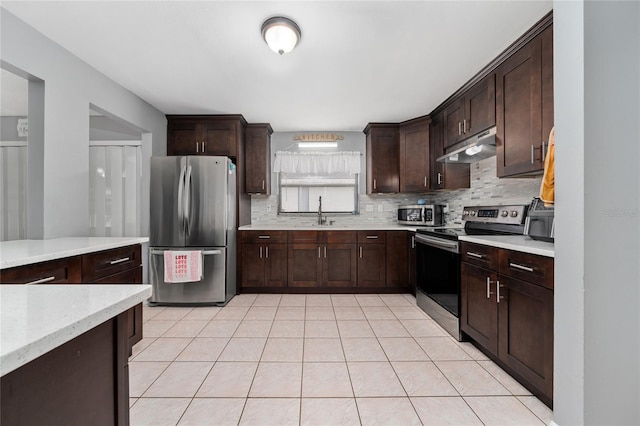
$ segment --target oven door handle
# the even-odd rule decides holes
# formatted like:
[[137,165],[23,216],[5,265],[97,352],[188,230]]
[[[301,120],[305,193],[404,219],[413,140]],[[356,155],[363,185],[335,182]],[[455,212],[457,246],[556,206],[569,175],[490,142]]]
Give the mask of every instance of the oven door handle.
[[455,253],[459,253],[459,244],[456,242],[452,242],[445,240],[435,238],[431,238],[427,236],[419,234],[416,234],[416,243],[430,246],[443,249]]

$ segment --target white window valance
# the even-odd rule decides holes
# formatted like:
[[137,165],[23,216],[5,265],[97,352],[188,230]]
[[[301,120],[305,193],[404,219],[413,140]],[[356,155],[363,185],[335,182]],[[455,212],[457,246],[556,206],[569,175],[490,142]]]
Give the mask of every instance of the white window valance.
[[274,172],[278,173],[282,172],[286,173],[309,174],[357,174],[361,172],[361,156],[360,152],[300,152],[278,151],[276,154],[273,169]]

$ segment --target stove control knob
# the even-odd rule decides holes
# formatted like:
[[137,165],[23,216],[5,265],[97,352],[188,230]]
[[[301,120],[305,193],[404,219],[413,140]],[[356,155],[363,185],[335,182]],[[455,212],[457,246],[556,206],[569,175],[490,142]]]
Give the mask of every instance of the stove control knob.
[[514,218],[518,216],[518,211],[514,210],[512,211],[511,212],[511,217],[515,217]]
[[470,211],[470,215],[473,216],[477,215],[476,214],[476,212],[474,211]]
[[505,210],[506,211],[502,211],[501,214],[502,217],[507,217],[509,213],[509,212]]

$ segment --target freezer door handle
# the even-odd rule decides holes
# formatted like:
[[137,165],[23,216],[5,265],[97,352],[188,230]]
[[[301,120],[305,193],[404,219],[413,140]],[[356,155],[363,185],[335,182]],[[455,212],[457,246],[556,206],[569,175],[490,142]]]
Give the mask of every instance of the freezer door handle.
[[[218,255],[222,254],[222,250],[203,250],[202,253],[203,256],[210,255]],[[150,254],[155,255],[163,255],[165,251],[169,251],[167,250],[149,250]]]

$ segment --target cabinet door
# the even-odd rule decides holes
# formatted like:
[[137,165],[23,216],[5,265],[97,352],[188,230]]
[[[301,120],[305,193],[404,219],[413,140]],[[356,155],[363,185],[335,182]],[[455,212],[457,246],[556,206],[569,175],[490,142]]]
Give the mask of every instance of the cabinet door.
[[495,82],[495,74],[490,74],[471,88],[465,95],[465,118],[463,121],[463,131],[466,137],[477,134],[495,125],[496,121]]
[[403,231],[388,231],[386,237],[386,287],[399,287],[408,288],[409,252],[408,247],[409,236],[407,232]]
[[261,287],[265,285],[265,248],[263,245],[255,244],[242,244],[241,247],[241,283],[242,287]]
[[388,127],[376,127],[369,129],[366,140],[367,170],[367,193],[397,193],[399,190],[399,155],[398,128],[395,124]]
[[415,237],[415,232],[409,232],[409,245],[408,268],[408,274],[409,292],[415,296],[416,295],[417,281],[417,259]]
[[322,247],[323,255],[323,285],[327,287],[346,287],[355,288],[357,282],[356,277],[357,267],[356,244],[327,244]]
[[429,139],[430,151],[430,186],[431,190],[469,188],[470,186],[470,164],[448,164],[436,161],[436,159],[445,154],[443,138],[443,114],[439,113],[433,120],[430,126],[430,135]]
[[82,282],[82,270],[81,255],[72,257],[55,260],[22,266],[0,270],[0,284],[77,284]]
[[385,287],[386,273],[385,244],[375,244],[359,244],[358,249],[359,252],[357,261],[358,269],[357,287]]
[[551,290],[522,281],[500,275],[500,282],[501,286],[500,291],[501,299],[499,305],[499,359],[539,390],[552,401],[553,391],[553,311],[554,298]]
[[428,120],[424,120],[421,124],[416,124],[409,126],[401,127],[399,133],[400,161],[399,165],[400,169],[400,192],[405,193],[423,193],[429,190],[429,124]]
[[[542,68],[542,132],[541,136],[546,147],[548,148],[548,139],[550,132],[554,125],[554,99],[553,68],[553,26],[550,26],[542,32],[540,36],[541,40]],[[542,161],[544,164],[544,157]]]
[[236,152],[237,134],[236,121],[232,120],[217,120],[207,120],[202,123],[202,139],[204,143],[203,152],[205,155],[218,156],[225,156],[236,157]]
[[288,244],[288,286],[293,287],[318,287],[322,282],[322,254],[321,247],[317,244],[312,244],[298,243],[298,244]]
[[273,244],[265,246],[265,285],[271,287],[285,287],[287,284],[287,244]]
[[461,267],[461,330],[496,356],[498,352],[498,305],[496,301],[496,287],[497,273],[462,262]]
[[465,102],[464,98],[458,98],[443,111],[443,128],[444,146],[445,148],[458,142],[464,139],[463,121],[465,118]]
[[270,159],[270,141],[271,129],[269,125],[248,125],[245,138],[245,192],[255,194],[270,194],[271,185],[270,178],[271,174]]
[[167,137],[167,155],[173,156],[184,155],[199,155],[202,148],[201,127],[197,121],[193,120],[170,119],[168,122]]
[[543,136],[542,131],[542,101],[541,80],[542,76],[541,57],[541,39],[537,37],[524,46],[502,64],[496,72],[497,112],[497,175],[501,177],[528,173],[541,170],[543,166],[541,156]]

